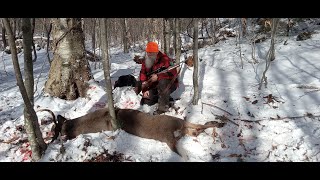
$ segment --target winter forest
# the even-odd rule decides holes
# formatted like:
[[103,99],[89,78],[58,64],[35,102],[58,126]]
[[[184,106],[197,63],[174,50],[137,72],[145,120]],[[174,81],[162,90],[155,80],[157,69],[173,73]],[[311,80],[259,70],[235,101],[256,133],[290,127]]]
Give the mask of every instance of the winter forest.
[[[1,18],[0,59],[0,162],[7,162],[315,162],[320,161],[320,49],[320,18]],[[166,111],[161,113],[157,113],[163,100],[159,100],[153,104],[141,104],[144,97],[144,83],[139,81],[144,66],[148,66],[148,42],[155,42],[160,52],[168,56],[170,66],[150,74],[146,87],[155,73],[159,81],[161,75],[166,74],[171,77],[169,72],[173,70],[177,72],[166,88],[157,92],[160,99],[167,93],[173,82],[177,82],[177,88],[171,92]]]

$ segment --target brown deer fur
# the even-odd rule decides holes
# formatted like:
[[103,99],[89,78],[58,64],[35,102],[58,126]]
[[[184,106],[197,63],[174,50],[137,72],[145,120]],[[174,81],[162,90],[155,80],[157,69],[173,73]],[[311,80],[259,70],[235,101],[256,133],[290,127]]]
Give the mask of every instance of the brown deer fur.
[[[180,155],[176,148],[176,142],[183,136],[187,134],[193,136],[197,136],[207,128],[214,127],[221,127],[225,124],[212,121],[208,122],[204,125],[196,124],[191,123],[176,117],[165,115],[152,115],[137,110],[129,109],[116,109],[116,113],[117,119],[120,123],[121,128],[128,133],[144,138],[152,139],[157,140],[164,142],[175,152]],[[58,114],[58,125],[55,127],[56,131],[61,130],[60,132],[62,136],[66,136],[66,139],[71,139],[81,134],[98,132],[105,131],[112,131],[111,118],[107,108],[102,108],[104,109],[97,110],[81,117],[76,118],[71,120],[68,120],[62,116]],[[175,131],[181,132],[178,137],[173,136]]]

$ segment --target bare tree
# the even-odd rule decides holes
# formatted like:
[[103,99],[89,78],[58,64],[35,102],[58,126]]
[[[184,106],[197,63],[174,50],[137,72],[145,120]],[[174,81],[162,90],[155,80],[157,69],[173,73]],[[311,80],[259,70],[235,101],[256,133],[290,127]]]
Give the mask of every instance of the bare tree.
[[213,18],[213,24],[211,21],[211,27],[213,35],[212,34],[213,46],[215,46],[216,42],[216,26],[217,28],[216,22],[216,18]]
[[6,38],[6,32],[3,20],[2,22],[2,40],[4,49],[8,46]]
[[86,93],[88,89],[88,81],[93,78],[91,72],[86,56],[84,41],[84,34],[81,27],[81,18],[59,18],[54,20],[53,27],[54,53],[53,60],[50,68],[49,77],[45,85],[45,92],[49,93],[52,96],[58,97],[62,99],[73,100],[79,97],[85,97]]
[[177,41],[177,32],[176,34],[177,27],[176,23],[178,22],[176,22],[178,18],[172,18],[172,28],[173,42],[173,46],[174,54],[176,54],[177,50],[176,51],[177,45],[176,46]]
[[35,18],[32,18],[31,21],[32,26],[31,26],[32,40],[32,44],[34,56],[33,62],[36,62],[37,58],[37,52],[36,54],[35,44],[33,38],[35,27]]
[[10,23],[8,18],[3,18],[4,25],[9,36],[9,43],[12,54],[12,59],[16,76],[17,84],[21,93],[25,105],[24,109],[25,123],[29,141],[31,146],[32,154],[32,158],[35,162],[40,159],[43,152],[46,150],[47,146],[42,137],[40,130],[36,113],[33,108],[33,69],[31,53],[31,25],[29,17],[23,20],[23,32],[24,38],[23,42],[25,57],[25,76],[26,88],[24,85],[20,68],[18,60],[17,53],[14,36],[11,28]]
[[241,22],[242,32],[242,37],[246,36],[247,32],[247,18],[241,18]]
[[198,24],[199,20],[196,18],[194,18],[194,25],[193,42],[193,57],[194,63],[193,80],[194,92],[193,101],[193,105],[197,105],[198,104],[199,96],[199,88],[198,79],[199,75],[198,64],[198,33]]
[[263,72],[259,86],[258,90],[259,89],[260,91],[263,83],[264,82],[265,84],[265,88],[267,88],[267,80],[266,73],[268,70],[271,64],[271,60],[272,62],[275,58],[275,46],[274,48],[275,40],[275,36],[279,20],[281,20],[278,18],[274,18],[272,19],[271,28],[271,44],[269,49],[267,53],[266,60],[266,64],[264,72]]
[[102,55],[102,60],[104,72],[105,79],[106,85],[106,89],[108,100],[108,104],[109,112],[111,116],[112,120],[111,121],[113,129],[115,130],[119,128],[119,124],[117,121],[115,113],[113,98],[112,93],[112,87],[110,75],[110,68],[109,61],[108,48],[107,29],[108,29],[107,24],[107,20],[106,18],[102,18],[100,21],[101,27],[101,35]]
[[51,62],[50,57],[49,51],[50,41],[50,34],[52,30],[52,22],[51,24],[50,22],[49,27],[48,29],[46,25],[45,27],[46,31],[47,43],[46,49],[47,57],[49,64],[51,65],[52,60]]
[[[181,39],[180,35],[181,31],[181,19],[179,18],[175,18],[175,45],[176,45],[175,48],[175,52],[176,64],[179,64],[180,63],[181,49]],[[177,70],[179,72],[180,67],[178,67]]]
[[168,18],[164,18],[163,21],[163,28],[164,44],[164,53],[168,55],[169,55],[170,41],[170,34],[169,30],[170,32],[169,20]]
[[16,24],[17,18],[11,18],[11,22],[10,20],[11,25],[14,38],[15,40],[16,38]]
[[126,18],[123,18],[121,19],[122,23],[122,29],[123,27],[122,31],[123,45],[124,49],[124,53],[128,53],[129,52],[128,43],[128,38],[127,23]]
[[96,28],[96,19],[94,18],[92,18],[91,22],[92,20],[92,27],[91,36],[92,50],[95,56],[96,42],[96,30],[95,32]]
[[[169,23],[169,38],[168,36],[169,42],[169,49],[168,54],[169,52],[170,57],[174,57],[173,56],[175,52],[175,46],[176,48],[175,41],[175,36],[174,38],[175,34],[174,36],[175,29],[174,22],[174,18],[170,18],[168,19]],[[173,39],[171,42],[172,37]]]

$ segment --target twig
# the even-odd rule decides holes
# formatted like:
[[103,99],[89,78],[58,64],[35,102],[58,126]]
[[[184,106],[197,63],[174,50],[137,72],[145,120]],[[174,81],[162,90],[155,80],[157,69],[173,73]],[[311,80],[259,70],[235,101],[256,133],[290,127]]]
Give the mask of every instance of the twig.
[[203,114],[203,102],[201,105],[201,114]]
[[209,106],[214,107],[226,113],[231,116],[232,116],[234,115],[229,112],[215,105],[203,102],[201,103]]
[[219,119],[224,122],[229,121],[233,124],[239,127],[239,124],[236,123],[228,118],[224,115],[223,116],[217,115],[212,112],[210,113],[217,117],[216,119]]

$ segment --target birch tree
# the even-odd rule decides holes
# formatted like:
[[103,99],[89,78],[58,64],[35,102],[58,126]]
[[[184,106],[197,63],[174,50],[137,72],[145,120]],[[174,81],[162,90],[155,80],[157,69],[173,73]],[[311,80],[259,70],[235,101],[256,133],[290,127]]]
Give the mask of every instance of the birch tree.
[[119,128],[119,125],[116,119],[116,115],[115,114],[113,98],[112,93],[112,87],[110,75],[109,55],[108,54],[108,35],[107,31],[108,29],[107,24],[107,20],[106,18],[102,18],[100,21],[101,29],[101,36],[102,56],[102,62],[104,71],[104,75],[106,84],[106,89],[108,101],[108,106],[110,115],[112,119],[111,121],[113,129],[115,130]]
[[52,28],[53,34],[53,60],[50,68],[49,77],[45,85],[45,92],[49,93],[51,96],[58,97],[62,99],[73,100],[79,97],[85,97],[88,87],[88,81],[93,78],[91,72],[86,56],[84,41],[84,34],[81,27],[81,18],[58,18],[54,19]]

